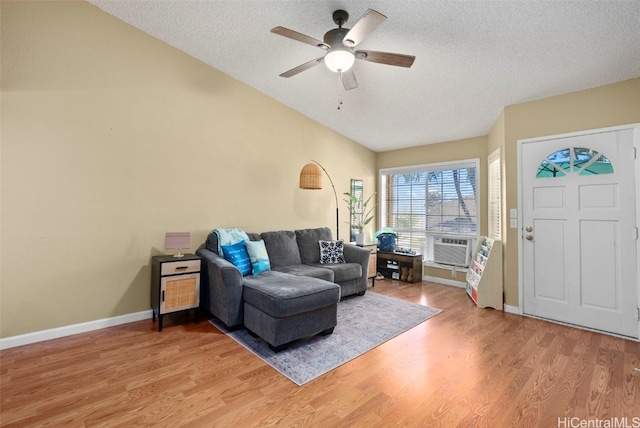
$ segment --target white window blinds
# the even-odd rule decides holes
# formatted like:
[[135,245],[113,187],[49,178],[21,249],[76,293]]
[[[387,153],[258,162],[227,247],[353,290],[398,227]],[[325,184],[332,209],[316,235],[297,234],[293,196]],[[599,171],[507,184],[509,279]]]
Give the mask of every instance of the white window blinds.
[[380,170],[381,194],[381,216],[382,226],[392,228],[398,236],[398,246],[416,251],[418,253],[429,255],[432,240],[428,237],[433,234],[448,235],[476,236],[478,228],[478,197],[477,180],[478,160],[470,160],[452,163],[433,164],[401,169]]
[[501,240],[502,236],[501,201],[501,156],[500,149],[498,149],[488,157],[488,234],[489,238]]

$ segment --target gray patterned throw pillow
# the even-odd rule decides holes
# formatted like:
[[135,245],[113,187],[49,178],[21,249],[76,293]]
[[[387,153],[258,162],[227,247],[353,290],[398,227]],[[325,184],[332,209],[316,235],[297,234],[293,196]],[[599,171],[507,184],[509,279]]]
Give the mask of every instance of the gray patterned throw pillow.
[[345,263],[344,252],[344,244],[343,240],[331,241],[319,240],[320,250],[320,263],[323,264],[341,263]]

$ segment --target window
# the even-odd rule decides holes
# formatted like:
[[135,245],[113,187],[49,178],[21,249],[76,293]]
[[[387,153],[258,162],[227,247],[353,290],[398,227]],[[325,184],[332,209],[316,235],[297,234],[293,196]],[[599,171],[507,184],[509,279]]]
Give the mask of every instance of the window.
[[501,154],[500,149],[498,149],[488,157],[488,237],[494,239],[501,240],[501,161]]
[[536,178],[561,177],[571,173],[577,173],[580,175],[589,175],[610,174],[614,172],[613,166],[608,158],[594,150],[580,147],[573,147],[560,150],[549,155],[540,165],[537,172]]
[[398,236],[398,247],[410,249],[424,255],[425,260],[433,262],[433,251],[434,237],[439,236],[469,237],[476,238],[478,231],[478,188],[477,183],[478,159],[451,163],[431,164],[405,168],[384,169],[380,171],[381,197],[381,225],[393,229]]

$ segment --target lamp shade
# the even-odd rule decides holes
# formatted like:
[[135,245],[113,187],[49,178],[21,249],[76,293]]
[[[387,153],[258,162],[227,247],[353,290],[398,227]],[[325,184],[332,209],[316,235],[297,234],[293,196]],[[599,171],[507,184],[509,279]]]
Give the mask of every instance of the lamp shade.
[[324,167],[316,161],[314,161],[305,165],[300,172],[300,178],[299,187],[302,189],[308,189],[313,190],[322,189],[322,172],[323,170],[328,177],[332,187],[335,199],[336,207],[336,239],[339,239],[339,209],[336,189],[332,179]]
[[190,248],[190,232],[167,232],[165,236],[165,249],[186,249]]
[[189,249],[191,244],[190,243],[190,232],[167,232],[165,236],[165,249],[177,249],[178,253],[173,257],[184,257],[180,250],[183,249]]
[[324,60],[325,64],[331,71],[336,72],[345,72],[349,70],[352,66],[354,62],[355,58],[351,52],[344,50],[333,50],[325,55]]
[[307,163],[302,169],[300,173],[299,188],[304,189],[309,189],[313,190],[322,189],[322,173],[318,165],[311,163]]

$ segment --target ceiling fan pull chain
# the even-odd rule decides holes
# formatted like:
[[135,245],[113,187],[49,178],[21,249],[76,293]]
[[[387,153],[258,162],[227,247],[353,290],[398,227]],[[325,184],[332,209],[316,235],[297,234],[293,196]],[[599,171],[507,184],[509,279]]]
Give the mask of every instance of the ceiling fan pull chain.
[[342,74],[341,70],[338,70],[337,77],[338,75],[338,103],[337,110],[340,110],[343,103],[342,98],[342,91],[341,93],[342,85]]

